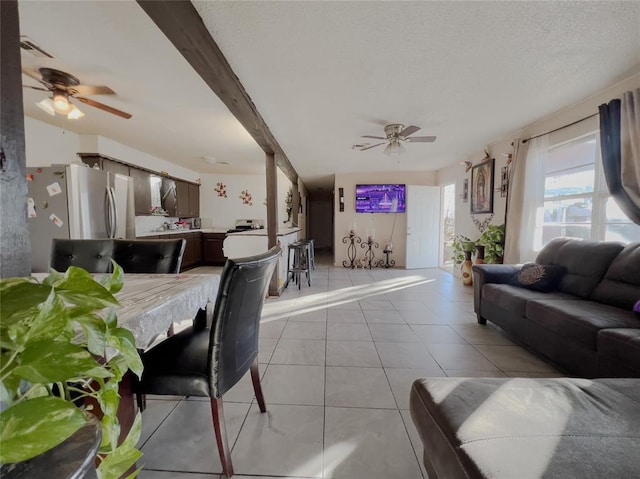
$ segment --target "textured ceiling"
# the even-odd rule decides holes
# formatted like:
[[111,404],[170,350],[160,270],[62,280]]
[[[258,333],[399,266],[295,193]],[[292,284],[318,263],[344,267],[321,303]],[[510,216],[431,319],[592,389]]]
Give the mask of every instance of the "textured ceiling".
[[[437,169],[481,150],[482,146],[578,100],[622,78],[640,65],[640,2],[395,2],[273,2],[193,2],[197,10],[299,174],[310,184],[335,172]],[[422,126],[418,135],[438,135],[436,143],[409,143],[398,163],[382,154],[383,146],[362,152],[351,149],[351,145],[365,141],[359,135],[382,135],[384,124],[397,122]]]
[[[329,186],[335,172],[407,170],[435,170],[481,151],[484,145],[581,99],[640,69],[640,2],[438,2],[194,1],[193,3],[294,167],[310,187]],[[87,84],[108,84],[118,95],[94,98],[135,115],[129,121],[80,104],[87,117],[75,122],[49,117],[32,105],[46,94],[25,89],[25,114],[77,132],[102,135],[200,172],[264,172],[264,156],[256,144],[134,1],[92,2],[20,1],[21,31],[56,57],[45,61],[22,54],[25,66],[47,66],[68,71]],[[381,147],[359,153],[351,145],[364,142],[360,135],[383,135],[383,125],[396,122],[423,127],[416,135],[438,135],[437,142],[406,144],[406,152],[396,160],[383,155]],[[231,165],[209,167],[201,161],[201,156],[212,156]]]

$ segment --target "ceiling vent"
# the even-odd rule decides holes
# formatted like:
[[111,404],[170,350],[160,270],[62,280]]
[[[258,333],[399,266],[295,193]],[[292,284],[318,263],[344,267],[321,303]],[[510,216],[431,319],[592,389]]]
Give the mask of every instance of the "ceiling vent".
[[21,36],[20,42],[20,46],[22,50],[36,57],[41,58],[54,58],[53,56],[45,51],[31,40],[28,36]]

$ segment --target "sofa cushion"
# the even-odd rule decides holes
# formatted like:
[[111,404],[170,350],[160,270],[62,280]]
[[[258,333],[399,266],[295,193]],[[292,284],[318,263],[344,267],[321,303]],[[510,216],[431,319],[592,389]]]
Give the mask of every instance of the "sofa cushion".
[[[638,321],[638,329],[625,329],[627,328],[601,330],[598,334],[597,342],[598,352],[598,374],[601,375],[620,377],[623,370],[628,375],[627,371],[635,371],[636,374],[640,373],[640,321]],[[623,367],[615,367],[620,364]],[[614,367],[603,367],[605,365]]]
[[527,301],[525,315],[532,325],[539,325],[560,336],[581,344],[595,352],[597,348],[597,335],[600,330],[610,328],[632,328],[640,326],[640,322],[636,319],[631,311],[627,311],[597,302],[577,300],[536,300]]
[[424,445],[427,468],[432,478],[565,478],[636,477],[640,466],[637,452],[640,439],[640,379],[595,380],[560,378],[550,379],[428,378],[415,380],[410,393],[410,413]]
[[566,270],[563,266],[555,265],[544,265],[533,263],[525,263],[522,267],[511,279],[510,284],[532,290],[543,292],[550,292],[555,290]]
[[536,264],[552,264],[564,266],[567,270],[558,287],[559,291],[575,295],[587,300],[603,277],[613,261],[623,248],[623,244],[612,242],[587,241],[569,238],[555,238],[546,245],[536,258]]
[[540,299],[549,299],[568,300],[576,298],[566,293],[553,292],[549,293],[544,293],[506,284],[499,284],[489,283],[482,286],[482,302],[486,301],[494,304],[502,309],[520,317],[524,317],[526,305],[528,301]]
[[592,300],[612,305],[624,309],[631,310],[634,303],[640,299],[640,243],[633,243],[626,246],[618,255],[611,264],[602,280],[591,295]]

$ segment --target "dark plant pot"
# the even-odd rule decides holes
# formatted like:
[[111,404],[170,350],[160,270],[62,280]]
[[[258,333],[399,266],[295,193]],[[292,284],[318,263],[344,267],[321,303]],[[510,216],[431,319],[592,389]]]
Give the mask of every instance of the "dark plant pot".
[[70,437],[58,445],[46,452],[29,460],[12,464],[3,464],[0,468],[0,477],[7,479],[46,479],[55,478],[78,479],[97,479],[95,460],[101,441],[101,424],[92,414],[89,422]]
[[485,263],[484,259],[485,251],[485,246],[483,245],[476,245],[476,256],[475,263],[477,264],[481,264]]

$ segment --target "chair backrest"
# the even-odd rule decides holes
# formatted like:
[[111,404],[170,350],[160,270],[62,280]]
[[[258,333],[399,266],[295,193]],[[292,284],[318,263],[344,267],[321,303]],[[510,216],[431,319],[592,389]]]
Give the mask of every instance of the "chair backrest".
[[113,258],[113,241],[105,239],[53,239],[51,248],[50,259],[50,268],[63,272],[71,266],[81,267],[91,273],[108,273],[112,271],[111,259]]
[[50,267],[58,271],[66,271],[69,266],[79,266],[92,273],[108,273],[112,271],[112,259],[122,267],[125,273],[179,273],[186,243],[184,239],[129,240],[113,239],[53,239],[52,244],[50,262]]
[[155,240],[114,240],[114,259],[123,269],[125,273],[151,273],[162,274],[179,273],[184,252],[186,245],[186,239],[157,239]]
[[262,254],[244,258],[228,259],[223,270],[215,306],[210,334],[209,353],[210,387],[212,396],[220,397],[234,385],[243,376],[257,356],[260,318],[267,289],[277,263],[281,248],[277,246]]

